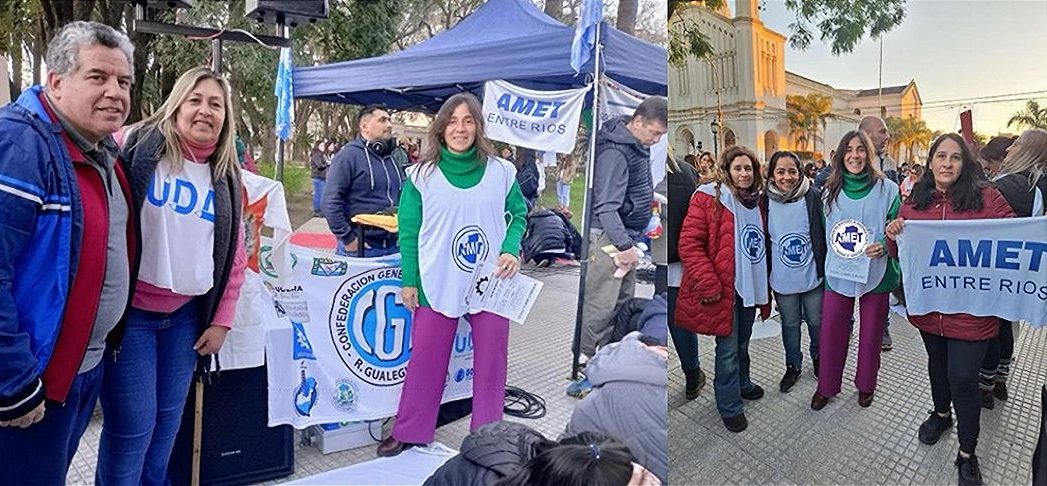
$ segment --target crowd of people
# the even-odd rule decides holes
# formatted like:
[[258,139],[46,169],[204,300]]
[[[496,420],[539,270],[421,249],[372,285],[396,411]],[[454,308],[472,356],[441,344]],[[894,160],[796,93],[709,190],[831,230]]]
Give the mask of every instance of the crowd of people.
[[[688,401],[698,396],[707,379],[699,366],[697,333],[715,336],[714,395],[725,429],[742,433],[748,426],[743,403],[764,398],[764,391],[750,376],[749,343],[756,313],[768,319],[773,301],[780,313],[786,370],[778,389],[787,394],[802,376],[801,325],[807,323],[810,346],[808,352],[817,386],[809,406],[820,411],[839,395],[858,302],[858,358],[854,380],[861,408],[873,405],[882,351],[891,349],[888,307],[892,292],[900,295],[901,279],[916,277],[900,272],[896,241],[908,220],[992,219],[1043,215],[1047,183],[1047,130],[1029,129],[1017,137],[995,137],[976,153],[961,136],[947,132],[933,141],[925,163],[899,166],[885,152],[889,134],[882,119],[866,116],[855,130],[843,134],[825,169],[812,171],[795,152],[779,151],[765,164],[749,149],[738,146],[726,148],[715,165],[711,155],[687,156],[684,164],[668,160],[669,196],[691,201],[686,207],[672,207],[668,216],[669,242],[670,329],[686,380],[684,393]],[[1014,324],[999,317],[935,312],[905,316],[919,331],[926,348],[933,409],[917,431],[921,443],[934,445],[955,422],[960,442],[955,462],[960,485],[983,484],[976,452],[981,408],[993,408],[994,400],[1008,399],[1006,384],[1014,354]],[[835,276],[825,269],[844,267],[844,256],[833,250],[826,229],[851,220],[862,222],[873,238],[863,251],[870,261],[865,284]]]

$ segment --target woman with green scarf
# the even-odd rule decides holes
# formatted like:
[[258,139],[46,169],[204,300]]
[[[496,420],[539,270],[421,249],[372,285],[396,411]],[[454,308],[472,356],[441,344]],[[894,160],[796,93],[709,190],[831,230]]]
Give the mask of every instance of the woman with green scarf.
[[764,212],[768,245],[769,282],[781,314],[782,336],[786,359],[786,371],[779,385],[780,392],[787,393],[795,386],[801,374],[803,359],[801,348],[801,317],[805,315],[810,339],[809,355],[813,363],[814,375],[818,376],[819,354],[819,338],[822,310],[824,271],[826,252],[825,229],[821,193],[802,172],[799,156],[792,152],[780,151],[773,154],[768,165],[768,181],[761,204]]
[[871,406],[877,382],[884,323],[887,316],[889,292],[899,285],[899,270],[897,261],[888,257],[885,244],[886,223],[897,217],[900,205],[899,188],[871,162],[875,152],[871,140],[862,132],[852,130],[843,136],[833,158],[831,173],[824,187],[824,206],[827,252],[825,267],[825,284],[820,335],[820,362],[818,391],[812,396],[811,409],[820,410],[841,391],[842,374],[847,357],[851,318],[854,312],[855,299],[859,301],[860,313],[859,347],[855,384],[859,392],[858,404],[863,407]]

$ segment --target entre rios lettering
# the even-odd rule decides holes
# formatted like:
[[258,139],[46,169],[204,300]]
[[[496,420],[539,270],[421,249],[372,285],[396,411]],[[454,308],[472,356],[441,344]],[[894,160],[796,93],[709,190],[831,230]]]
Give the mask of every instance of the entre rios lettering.
[[329,318],[330,334],[339,356],[349,371],[362,380],[376,386],[394,386],[403,382],[410,353],[411,312],[404,306],[401,296],[401,272],[399,268],[388,267],[371,270],[348,278],[336,292]]

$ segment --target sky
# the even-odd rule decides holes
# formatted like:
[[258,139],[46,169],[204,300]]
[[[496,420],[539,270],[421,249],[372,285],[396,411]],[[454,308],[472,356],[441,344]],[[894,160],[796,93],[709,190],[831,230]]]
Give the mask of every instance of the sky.
[[[1023,98],[1039,97],[1041,106],[1047,105],[1047,0],[908,0],[904,22],[883,37],[883,86],[904,85],[914,78],[925,106],[935,102],[1016,93],[1043,92]],[[786,43],[786,70],[843,89],[876,88],[878,84],[879,43],[867,37],[849,54],[834,57],[829,46],[816,35],[807,51],[795,51]],[[1006,126],[1011,115],[1026,104],[1022,101],[968,103],[973,109],[975,130],[991,136],[1001,132],[1018,132]],[[962,102],[944,104],[936,103],[923,109],[923,118],[932,130],[959,131],[958,115]],[[790,33],[788,26],[796,16],[786,9],[784,0],[766,0],[761,17],[766,26],[788,37]],[[736,0],[726,0],[733,10]]]

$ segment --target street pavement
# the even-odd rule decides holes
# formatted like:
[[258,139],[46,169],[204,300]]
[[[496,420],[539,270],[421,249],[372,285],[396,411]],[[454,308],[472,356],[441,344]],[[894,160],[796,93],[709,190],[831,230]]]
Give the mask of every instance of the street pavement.
[[[957,474],[953,462],[959,446],[954,425],[935,446],[925,446],[917,440],[917,429],[933,407],[926,367],[926,354],[919,332],[902,317],[892,314],[893,350],[884,353],[874,403],[867,409],[859,408],[854,380],[858,333],[853,335],[841,394],[820,411],[812,411],[808,405],[816,387],[807,348],[806,325],[803,330],[804,369],[799,384],[788,394],[778,392],[778,383],[786,368],[780,334],[750,342],[752,380],[764,388],[766,394],[761,400],[744,403],[749,429],[738,434],[726,431],[715,406],[713,390],[714,339],[707,337],[700,338],[700,361],[709,381],[697,399],[689,402],[684,398],[684,378],[674,349],[669,362],[669,402],[670,484],[956,484]],[[1009,383],[1010,400],[996,403],[995,410],[982,410],[980,435],[977,452],[986,484],[1023,485],[1031,484],[1031,461],[1038,433],[1040,410],[1040,387],[1047,382],[1047,331],[1023,327],[1016,340],[1015,361]]]
[[[544,282],[544,287],[526,323],[511,325],[509,349],[508,385],[518,387],[542,397],[545,401],[547,414],[539,419],[522,419],[506,416],[507,420],[518,421],[534,428],[547,437],[555,439],[562,434],[577,400],[565,395],[572,359],[571,348],[577,301],[579,272],[577,267],[536,268],[525,265],[522,272]],[[376,458],[374,445],[325,455],[315,446],[302,444],[302,431],[295,431],[295,471],[293,475],[265,484],[274,484],[302,478]],[[67,477],[68,484],[93,484],[97,455],[97,449],[102,422],[100,408],[95,414],[82,440]],[[457,450],[469,431],[469,417],[437,429],[435,440]],[[322,219],[315,218],[299,229],[307,231],[326,229]],[[651,297],[654,286],[641,284],[637,288],[637,296]],[[385,431],[392,427],[390,422],[385,424]]]

